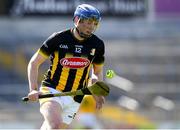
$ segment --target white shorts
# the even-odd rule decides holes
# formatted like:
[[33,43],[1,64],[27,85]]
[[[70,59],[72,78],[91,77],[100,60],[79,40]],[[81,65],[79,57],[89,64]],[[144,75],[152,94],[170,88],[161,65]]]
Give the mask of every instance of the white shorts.
[[[79,109],[80,105],[80,103],[79,103],[75,101],[74,101],[73,97],[69,96],[59,96],[61,97],[56,97],[48,98],[40,99],[39,101],[41,106],[44,102],[49,101],[56,101],[61,107],[63,111],[61,114],[62,114],[63,122],[63,123],[70,124],[74,118],[76,114]],[[54,89],[49,87],[43,87],[45,86],[41,87],[40,86],[40,91],[44,93],[62,93]]]

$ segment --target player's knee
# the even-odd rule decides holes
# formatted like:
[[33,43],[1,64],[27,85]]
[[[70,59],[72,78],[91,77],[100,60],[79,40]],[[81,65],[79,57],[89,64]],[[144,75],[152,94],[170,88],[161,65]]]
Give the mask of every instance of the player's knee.
[[60,128],[61,125],[62,127],[63,121],[59,116],[55,116],[55,114],[53,117],[46,119],[51,129],[56,129]]
[[61,124],[62,124],[62,120],[61,120],[57,118],[47,118],[46,120],[45,118],[46,128],[51,129],[58,129]]
[[64,129],[68,128],[68,124],[62,123],[64,122],[59,121],[55,120],[57,121],[49,122],[49,128],[52,129]]
[[58,103],[54,102],[45,102],[42,106],[41,104],[40,111],[41,113],[44,117],[49,118],[58,118],[59,117],[61,112],[61,108]]
[[44,103],[40,110],[41,114],[43,115],[46,122],[47,122],[48,128],[53,129],[58,129],[59,127],[60,125],[61,127],[62,121],[63,123],[61,116],[60,111],[59,111],[55,109],[50,109],[51,106],[53,106],[53,104],[49,105],[49,103],[46,103],[45,105]]
[[61,125],[61,122],[55,121],[57,122],[50,122],[49,124],[51,129],[59,129]]

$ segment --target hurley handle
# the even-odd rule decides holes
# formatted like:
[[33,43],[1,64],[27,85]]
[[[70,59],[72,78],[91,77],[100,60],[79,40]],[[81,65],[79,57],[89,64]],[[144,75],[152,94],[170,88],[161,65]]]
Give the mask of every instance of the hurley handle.
[[[43,98],[54,97],[56,95],[52,94],[41,94],[43,95],[39,95],[39,99]],[[29,99],[28,97],[24,97],[23,96],[22,101],[26,102],[30,100]]]

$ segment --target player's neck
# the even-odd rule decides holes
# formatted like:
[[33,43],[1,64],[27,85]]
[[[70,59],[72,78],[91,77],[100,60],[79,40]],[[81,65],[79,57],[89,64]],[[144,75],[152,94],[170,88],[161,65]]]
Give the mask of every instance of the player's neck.
[[84,38],[80,37],[80,36],[77,30],[75,29],[77,28],[73,28],[72,31],[72,32],[74,36],[77,40],[81,41],[86,40]]

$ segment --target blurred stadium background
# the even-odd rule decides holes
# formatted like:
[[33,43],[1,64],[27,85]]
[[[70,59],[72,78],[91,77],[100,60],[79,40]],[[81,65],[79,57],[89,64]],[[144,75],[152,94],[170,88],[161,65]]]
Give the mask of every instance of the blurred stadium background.
[[[44,40],[55,31],[59,31],[73,26],[72,18],[75,7],[81,3],[89,3],[97,7],[102,12],[102,19],[99,30],[95,33],[105,40],[106,48],[106,61],[104,70],[113,69],[116,73],[115,78],[105,80],[111,84],[111,93],[106,99],[107,101],[100,113],[95,111],[88,106],[94,106],[94,102],[87,98],[84,102],[80,111],[75,120],[72,124],[71,128],[100,128],[121,129],[125,128],[132,129],[176,129],[180,128],[180,0],[86,0],[0,0],[0,86],[1,90],[0,95],[0,129],[34,129],[39,128],[42,122],[42,118],[39,112],[38,103],[33,103],[25,104],[21,102],[21,97],[26,95],[28,91],[28,85],[26,69],[29,60],[32,55],[41,45]],[[39,82],[42,78],[48,63],[42,66],[40,71]]]

